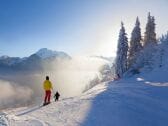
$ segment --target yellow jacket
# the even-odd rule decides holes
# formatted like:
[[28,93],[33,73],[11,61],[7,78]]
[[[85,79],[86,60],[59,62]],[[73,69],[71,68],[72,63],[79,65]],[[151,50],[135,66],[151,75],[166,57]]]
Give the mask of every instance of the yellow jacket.
[[44,91],[45,90],[49,90],[53,89],[52,84],[49,80],[45,80],[43,84]]

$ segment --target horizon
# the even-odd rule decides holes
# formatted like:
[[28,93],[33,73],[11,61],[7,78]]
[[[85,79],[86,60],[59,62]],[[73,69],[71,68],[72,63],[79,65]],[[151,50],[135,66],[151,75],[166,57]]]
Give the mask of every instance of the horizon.
[[[0,20],[0,55],[7,55],[11,57],[25,57],[30,55],[42,48],[47,48],[56,51],[62,51],[72,56],[86,56],[95,55],[107,57],[114,57],[115,55],[120,27],[120,22],[123,21],[129,39],[132,30],[134,26],[137,15],[140,19],[141,27],[141,32],[142,36],[143,36],[147,19],[147,15],[149,11],[153,17],[154,16],[156,20],[156,28],[157,38],[163,34],[167,33],[168,27],[166,24],[166,20],[168,19],[168,16],[163,14],[168,10],[167,5],[168,1],[164,0],[159,1],[155,0],[149,0],[147,1],[143,0],[139,1],[135,0],[96,0],[76,1],[78,0],[70,1],[66,0],[62,1],[54,0],[47,1],[43,0],[33,0],[25,1],[27,0],[21,0],[0,2],[0,16],[2,20]],[[136,9],[133,11],[131,10]]]

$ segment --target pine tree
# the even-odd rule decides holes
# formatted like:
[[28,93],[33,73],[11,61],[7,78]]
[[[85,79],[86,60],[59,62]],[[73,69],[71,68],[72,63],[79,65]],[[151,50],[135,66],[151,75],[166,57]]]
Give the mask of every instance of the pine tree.
[[168,31],[167,34],[163,35],[162,36],[159,41],[160,42],[159,47],[160,47],[158,51],[159,53],[159,57],[155,58],[160,60],[158,60],[159,62],[159,67],[162,67],[164,62],[162,61],[166,59],[164,59],[165,56],[168,44]]
[[161,36],[159,42],[162,44],[168,44],[168,31],[166,34]]
[[137,16],[135,26],[131,34],[130,47],[129,47],[128,62],[128,67],[129,69],[134,62],[135,62],[137,54],[139,53],[142,48],[141,41],[141,34],[140,23],[138,18]]
[[121,77],[124,73],[125,71],[126,73],[127,67],[127,58],[128,44],[128,40],[126,35],[128,34],[125,33],[125,29],[123,25],[123,22],[121,22],[121,27],[119,35],[118,43],[118,47],[116,48],[118,48],[117,53],[115,64],[115,74],[120,76]]
[[156,26],[155,21],[155,20],[154,16],[150,16],[150,12],[148,15],[148,20],[146,25],[146,29],[144,37],[144,46],[148,45],[149,44],[156,44],[157,43],[155,29],[155,24]]

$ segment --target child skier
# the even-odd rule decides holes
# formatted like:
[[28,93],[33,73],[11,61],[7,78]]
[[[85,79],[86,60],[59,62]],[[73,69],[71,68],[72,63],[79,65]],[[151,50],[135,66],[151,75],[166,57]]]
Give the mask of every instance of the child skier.
[[57,100],[58,102],[60,94],[57,92],[56,92],[54,96],[56,102]]

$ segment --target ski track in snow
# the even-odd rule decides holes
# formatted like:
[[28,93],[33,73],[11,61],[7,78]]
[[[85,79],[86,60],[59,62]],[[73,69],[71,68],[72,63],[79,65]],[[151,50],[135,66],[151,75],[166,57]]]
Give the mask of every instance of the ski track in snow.
[[168,90],[167,83],[160,83],[163,86],[159,86],[159,83],[149,82],[143,80],[133,79],[128,79],[117,81],[112,82],[108,84],[109,83],[103,83],[96,86],[80,96],[76,97],[73,97],[61,100],[57,102],[54,102],[44,107],[36,106],[17,111],[9,112],[11,111],[6,111],[6,115],[9,125],[10,126],[168,126],[168,102],[167,98],[168,94]]

